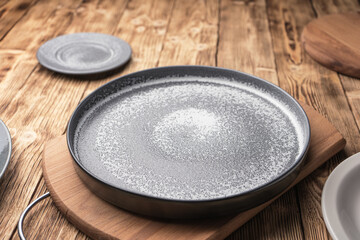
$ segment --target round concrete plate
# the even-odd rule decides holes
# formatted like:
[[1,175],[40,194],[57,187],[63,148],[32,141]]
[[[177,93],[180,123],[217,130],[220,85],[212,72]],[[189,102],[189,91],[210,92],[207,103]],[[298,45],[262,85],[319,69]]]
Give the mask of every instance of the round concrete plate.
[[85,75],[105,72],[114,69],[123,65],[131,58],[131,47],[123,40],[111,35],[96,33],[75,33],[73,34],[63,35],[48,41],[41,46],[37,52],[37,58],[41,65],[49,69],[60,73],[76,75]]

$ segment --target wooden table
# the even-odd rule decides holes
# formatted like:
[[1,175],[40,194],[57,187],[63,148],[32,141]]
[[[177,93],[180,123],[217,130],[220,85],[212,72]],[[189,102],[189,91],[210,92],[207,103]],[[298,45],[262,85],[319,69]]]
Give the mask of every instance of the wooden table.
[[[347,140],[345,149],[229,237],[229,239],[330,239],[322,218],[320,202],[322,187],[330,172],[344,159],[360,150],[359,132],[360,120],[360,81],[326,69],[311,59],[304,51],[299,40],[302,29],[312,19],[331,13],[359,10],[359,3],[354,0],[271,1],[225,0],[192,1],[180,0],[124,0],[118,1],[94,0],[24,0],[14,1],[0,0],[0,117],[10,129],[13,141],[12,159],[4,177],[0,181],[0,239],[17,239],[16,227],[20,214],[31,201],[47,191],[42,176],[42,153],[45,141],[65,133],[67,121],[81,99],[95,89],[113,78],[135,71],[158,66],[189,64],[217,66],[240,70],[263,78],[278,85],[297,98],[312,106],[334,124]],[[110,76],[100,76],[96,79],[80,79],[51,72],[39,65],[35,56],[38,47],[46,41],[59,35],[73,32],[98,32],[112,34],[129,42],[133,49],[133,59],[124,69]],[[26,219],[25,232],[29,239],[86,239],[85,235],[72,226],[57,210],[50,198],[32,210]]]

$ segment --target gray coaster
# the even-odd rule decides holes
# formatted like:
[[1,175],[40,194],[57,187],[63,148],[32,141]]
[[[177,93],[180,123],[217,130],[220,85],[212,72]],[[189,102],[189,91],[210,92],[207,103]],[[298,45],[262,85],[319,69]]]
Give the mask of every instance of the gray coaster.
[[50,40],[43,44],[37,51],[37,58],[41,65],[51,70],[61,73],[67,74],[82,75],[100,73],[112,70],[125,64],[130,59],[132,51],[128,43],[114,36],[97,33],[75,33],[73,34],[63,35]]

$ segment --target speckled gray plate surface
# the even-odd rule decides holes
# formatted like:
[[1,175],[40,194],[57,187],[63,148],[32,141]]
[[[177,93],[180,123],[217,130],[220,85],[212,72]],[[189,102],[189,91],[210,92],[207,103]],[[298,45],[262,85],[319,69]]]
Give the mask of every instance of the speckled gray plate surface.
[[[260,192],[268,186],[277,183],[297,169],[307,150],[310,136],[309,124],[306,115],[298,103],[281,89],[263,80],[235,71],[217,68],[196,66],[155,68],[125,76],[107,84],[95,91],[81,103],[70,121],[68,131],[68,142],[70,150],[81,169],[96,179],[119,190],[149,198],[185,202],[202,202],[247,196],[252,192]],[[265,197],[261,199],[253,199],[251,203],[264,201]],[[287,186],[283,181],[278,190]],[[268,197],[275,193],[268,191]]]
[[131,48],[128,43],[117,37],[105,34],[95,33],[75,33],[73,34],[63,35],[50,40],[43,44],[37,51],[37,58],[41,65],[54,71],[67,74],[82,75],[100,73],[112,70],[125,64],[131,58]]
[[6,126],[3,121],[0,120],[0,178],[2,177],[9,163],[11,155],[11,137],[9,132]]

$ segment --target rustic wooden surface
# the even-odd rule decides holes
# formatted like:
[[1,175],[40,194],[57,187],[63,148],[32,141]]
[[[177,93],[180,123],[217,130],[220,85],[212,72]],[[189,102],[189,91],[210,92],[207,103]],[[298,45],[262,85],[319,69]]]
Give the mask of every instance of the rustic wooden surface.
[[[42,163],[43,174],[47,187],[51,194],[52,201],[71,223],[88,236],[101,239],[141,239],[148,240],[153,239],[166,240],[170,238],[176,240],[182,240],[192,239],[196,240],[224,238],[237,229],[278,198],[281,194],[259,206],[232,216],[221,217],[213,219],[176,221],[161,220],[142,217],[122,210],[102,200],[94,195],[84,184],[76,173],[71,156],[67,147],[65,135],[50,140],[45,144]],[[307,157],[296,180],[283,192],[285,192],[307,176],[345,146],[345,141],[339,132],[333,127],[331,123],[309,106],[302,104],[310,121],[311,133],[311,139]]]
[[[321,216],[320,196],[323,185],[331,171],[344,159],[360,150],[359,132],[360,122],[360,81],[337,73],[322,66],[305,53],[300,41],[300,35],[305,25],[315,18],[329,14],[360,10],[357,0],[254,0],[209,0],[205,1],[163,0],[101,0],[17,0],[0,0],[0,117],[10,129],[13,141],[13,153],[9,167],[0,182],[0,239],[17,239],[16,224],[23,209],[33,200],[46,191],[41,171],[42,153],[45,142],[64,133],[68,119],[81,99],[99,86],[118,76],[151,67],[179,64],[198,64],[218,66],[236,69],[256,75],[277,84],[295,97],[309,104],[328,119],[343,135],[347,141],[346,149],[338,154],[295,187],[231,235],[228,239],[330,239]],[[59,35],[81,31],[106,33],[118,36],[129,42],[133,49],[133,58],[125,68],[113,75],[97,79],[79,79],[54,73],[45,69],[38,64],[35,54],[39,46],[46,41]],[[72,226],[59,212],[49,198],[34,209],[27,217],[24,231],[30,239],[86,239],[85,235]]]
[[360,78],[360,12],[345,12],[347,13],[335,14],[331,14],[314,20],[307,24],[302,33],[301,38],[302,44],[307,53],[320,63],[333,70],[353,77]]

